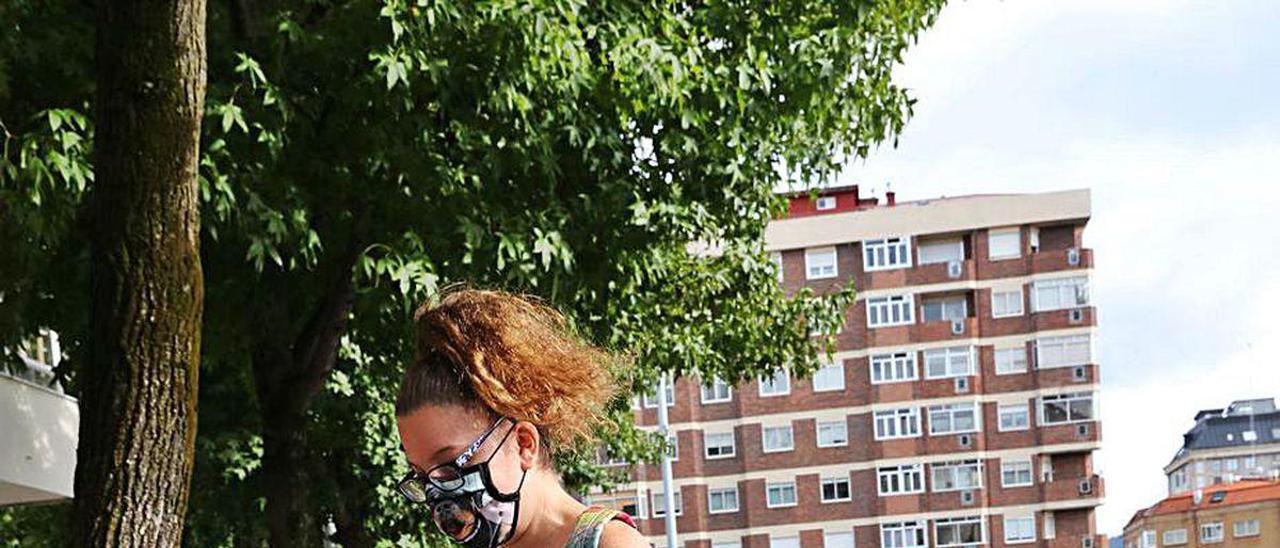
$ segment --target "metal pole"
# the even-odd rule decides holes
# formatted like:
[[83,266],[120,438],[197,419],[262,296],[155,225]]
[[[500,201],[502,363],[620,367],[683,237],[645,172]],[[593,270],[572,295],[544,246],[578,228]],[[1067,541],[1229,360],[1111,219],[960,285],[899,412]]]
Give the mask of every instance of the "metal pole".
[[[667,548],[676,548],[676,522],[674,513],[675,501],[673,490],[672,471],[670,453],[664,450],[661,459],[661,471],[663,490],[664,520],[667,542]],[[665,373],[660,375],[657,392],[658,406],[657,410],[659,431],[662,435],[664,443],[670,438],[667,405],[667,391],[668,381]]]

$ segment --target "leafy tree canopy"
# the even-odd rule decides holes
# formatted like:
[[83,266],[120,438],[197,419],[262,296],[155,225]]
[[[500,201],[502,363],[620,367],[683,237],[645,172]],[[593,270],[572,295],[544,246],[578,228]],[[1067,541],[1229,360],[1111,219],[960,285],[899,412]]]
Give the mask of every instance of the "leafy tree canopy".
[[[305,539],[331,520],[345,545],[422,545],[430,543],[420,514],[396,500],[392,478],[403,471],[390,406],[412,343],[408,322],[413,307],[445,285],[459,281],[536,293],[569,313],[582,334],[631,358],[622,378],[634,390],[649,386],[660,372],[744,380],[786,363],[801,374],[813,368],[821,351],[810,332],[835,333],[853,290],[784,294],[763,251],[763,227],[784,208],[774,189],[829,178],[844,158],[860,157],[901,131],[913,102],[891,79],[891,69],[941,7],[941,0],[726,2],[355,0],[221,1],[209,6],[209,89],[201,178],[207,296],[197,464],[187,535],[193,545],[261,545],[283,526]],[[79,212],[92,196],[91,6],[67,0],[14,0],[0,6],[0,115],[5,143],[0,165],[0,238],[7,246],[0,274],[0,343],[11,343],[41,327],[55,328],[68,343],[70,386],[86,316],[85,240]],[[630,428],[629,401],[618,401],[610,444],[618,454],[652,458],[650,438]],[[584,448],[569,448],[560,456],[567,479],[578,486],[607,481]],[[0,532],[24,519],[20,512],[0,518]]]

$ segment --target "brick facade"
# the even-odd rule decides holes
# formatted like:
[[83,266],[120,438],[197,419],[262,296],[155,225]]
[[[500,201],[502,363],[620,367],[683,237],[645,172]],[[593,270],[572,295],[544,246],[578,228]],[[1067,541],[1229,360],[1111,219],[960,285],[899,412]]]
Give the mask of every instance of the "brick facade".
[[[862,241],[835,244],[837,277],[808,280],[805,248],[779,249],[783,287],[792,292],[805,286],[823,294],[851,282],[860,292],[837,339],[836,361],[843,365],[843,388],[816,392],[811,379],[792,377],[787,395],[764,397],[753,380],[733,388],[731,401],[703,404],[697,378],[678,378],[668,417],[678,442],[678,458],[671,466],[683,503],[676,525],[684,547],[767,547],[795,536],[803,548],[823,547],[824,533],[853,531],[857,547],[882,547],[881,525],[904,521],[924,521],[928,546],[937,546],[940,526],[951,536],[950,518],[981,517],[982,543],[963,545],[1005,546],[1004,519],[1033,520],[1034,538],[1016,546],[1102,546],[1094,524],[1094,508],[1101,502],[1103,483],[1093,470],[1092,454],[1102,439],[1095,406],[1085,396],[1098,390],[1098,365],[1090,358],[1060,367],[1039,368],[1036,343],[1047,336],[1092,336],[1097,324],[1096,310],[1089,304],[1037,311],[1034,291],[1045,280],[1088,276],[1094,264],[1091,250],[1082,247],[1086,215],[924,233],[882,234],[881,238],[908,237],[911,267],[869,271],[864,270]],[[663,520],[651,516],[653,501],[645,495],[662,489],[657,465],[634,466],[633,499],[619,503],[641,516],[641,530],[657,546],[665,546]],[[908,325],[868,328],[866,298],[914,294],[914,322]],[[793,197],[792,216],[840,215],[857,224],[864,211],[926,206],[921,204],[884,206],[841,190],[836,211],[815,211],[808,196]],[[972,373],[960,378],[930,378],[925,352],[954,346],[971,348]],[[943,462],[975,460],[981,464],[981,486],[964,490],[941,490],[932,476]],[[878,495],[879,467],[921,464],[922,493]],[[873,383],[870,358],[891,351],[915,355],[915,379]],[[875,413],[900,407],[916,409],[918,436],[877,440]],[[966,433],[930,433],[948,421],[932,424],[930,406],[973,404],[978,428]],[[919,264],[920,241],[962,240],[964,258],[956,264]],[[1016,259],[992,260],[989,256],[989,228],[1019,226],[1021,253]],[[924,322],[924,300],[943,296],[964,302],[965,318]],[[993,318],[992,290],[1022,289],[1022,315]],[[735,438],[732,458],[707,458],[703,433],[731,432]],[[764,427],[791,426],[793,450],[765,453],[762,438]],[[849,442],[838,447],[818,447],[817,422],[843,421]],[[738,510],[711,514],[707,489],[737,487]],[[766,487],[773,482],[795,482],[795,505],[768,508]],[[1024,371],[997,373],[996,349],[1023,348]],[[823,479],[848,479],[850,500],[824,503],[821,493]],[[1029,465],[1030,485],[1004,486],[1002,464]],[[1024,425],[1001,429],[1000,409],[1015,410],[1025,405]],[[656,426],[656,409],[637,404],[638,425]],[[1043,402],[1042,398],[1084,398],[1071,404]],[[1032,249],[1032,232],[1038,235],[1038,248]]]

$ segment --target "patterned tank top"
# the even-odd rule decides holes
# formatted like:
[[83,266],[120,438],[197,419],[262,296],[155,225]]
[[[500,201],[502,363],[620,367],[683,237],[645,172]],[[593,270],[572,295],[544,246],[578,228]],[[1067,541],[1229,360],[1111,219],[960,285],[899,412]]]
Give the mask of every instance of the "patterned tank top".
[[585,510],[578,518],[565,548],[598,548],[603,531],[606,525],[613,520],[619,520],[634,528],[636,525],[630,516],[618,510],[593,506]]

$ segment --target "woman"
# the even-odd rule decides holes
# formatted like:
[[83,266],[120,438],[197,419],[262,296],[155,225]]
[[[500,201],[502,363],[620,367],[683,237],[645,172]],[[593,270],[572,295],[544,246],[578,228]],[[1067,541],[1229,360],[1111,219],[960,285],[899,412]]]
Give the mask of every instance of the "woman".
[[588,439],[612,394],[609,355],[574,338],[561,314],[529,299],[495,291],[463,290],[449,292],[439,303],[425,305],[416,313],[417,349],[415,359],[404,376],[395,407],[403,448],[412,470],[398,485],[407,499],[427,505],[438,528],[447,536],[467,548],[489,548],[500,545],[515,548],[636,548],[648,546],[627,515],[613,510],[586,507],[566,492],[552,464],[552,452]]

